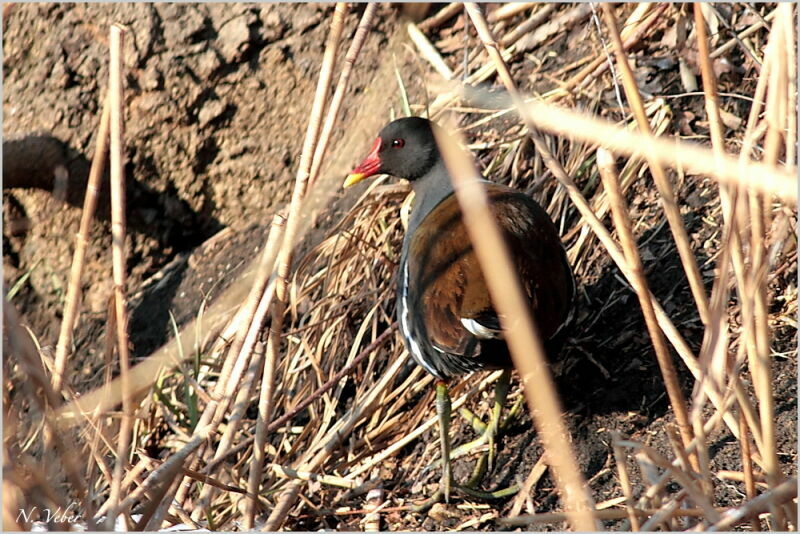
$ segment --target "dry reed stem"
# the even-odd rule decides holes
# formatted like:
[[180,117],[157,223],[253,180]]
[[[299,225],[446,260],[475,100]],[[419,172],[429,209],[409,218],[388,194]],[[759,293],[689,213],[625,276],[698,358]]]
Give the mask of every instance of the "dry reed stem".
[[[740,413],[740,426],[742,430],[742,438],[739,440],[742,458],[743,481],[745,485],[746,499],[753,500],[756,496],[755,482],[753,472],[749,437],[747,434],[747,423],[744,415]],[[753,518],[749,523],[753,532],[761,530],[761,525],[758,518]],[[717,475],[719,478],[720,474],[718,471]]]
[[53,378],[53,389],[57,392],[61,391],[61,386],[64,380],[67,359],[72,342],[73,331],[81,298],[81,287],[80,283],[85,263],[86,250],[89,244],[89,236],[96,206],[101,181],[106,162],[106,153],[108,149],[108,141],[110,118],[109,96],[105,97],[96,140],[95,150],[89,174],[83,208],[73,256],[62,320],[56,350]]
[[[542,435],[548,462],[552,468],[566,508],[572,515],[570,522],[577,530],[590,530],[596,527],[596,521],[592,516],[593,502],[581,472],[577,466],[566,428],[561,418],[560,404],[536,327],[528,309],[517,275],[499,229],[491,214],[485,192],[479,182],[470,180],[477,174],[469,157],[461,152],[454,143],[437,138],[446,165],[454,182],[455,193],[462,211],[463,218],[480,263],[486,273],[487,285],[505,331],[513,361],[521,376],[527,378],[536,377],[537,386],[525,388],[526,397],[532,414]],[[496,41],[479,7],[474,3],[465,3],[465,8],[501,79],[515,104],[520,104],[522,100]],[[546,152],[543,141],[532,128],[529,132],[540,154]],[[515,326],[507,324],[503,317],[518,321]]]
[[[499,521],[503,526],[516,527],[525,526],[535,524],[556,523],[563,522],[568,520],[568,515],[563,512],[548,512],[501,519]],[[601,521],[626,519],[628,511],[624,509],[603,509],[594,511],[595,516]],[[674,511],[674,515],[678,516],[702,518],[706,515],[706,511],[699,508],[689,508]],[[638,517],[645,518],[658,514],[662,510],[650,508],[646,509],[636,508],[635,512]],[[729,509],[724,508],[717,508],[717,512],[724,512]]]
[[407,31],[410,38],[415,45],[422,56],[444,79],[449,80],[453,79],[455,75],[443,59],[435,47],[422,32],[416,24],[410,21],[407,25]]
[[487,16],[487,20],[492,23],[507,19],[515,16],[523,12],[540,5],[540,2],[511,2],[498,7]]
[[[785,52],[787,69],[787,85],[786,92],[785,113],[788,123],[786,131],[785,163],[788,168],[792,168],[796,163],[797,125],[797,43],[795,42],[796,36],[793,26],[787,23],[783,23],[784,33]],[[791,11],[787,10],[786,16],[791,16]]]
[[[725,153],[724,140],[719,104],[717,81],[709,54],[710,54],[706,24],[701,5],[696,2],[693,6],[694,10],[695,28],[697,39],[698,52],[703,82],[703,90],[705,98],[705,107],[708,118],[710,135],[714,154],[719,157]],[[731,217],[732,203],[731,194],[727,186],[721,185],[720,191],[723,213],[727,222]]]
[[[594,507],[582,474],[575,462],[575,457],[566,428],[561,418],[562,411],[538,333],[502,235],[490,211],[487,198],[468,154],[463,153],[454,142],[435,132],[442,157],[452,179],[456,197],[461,208],[464,223],[486,279],[492,300],[500,318],[513,361],[523,381],[528,383],[524,389],[529,408],[542,438],[548,461],[553,470],[564,505],[570,515],[570,522],[576,530],[592,530],[597,527],[592,514]],[[475,4],[466,4],[467,11],[480,35],[485,28],[485,20]],[[499,52],[487,44],[490,54]],[[510,325],[508,319],[514,317]]]
[[341,477],[330,475],[318,474],[305,471],[300,471],[276,464],[272,464],[271,468],[279,477],[287,479],[294,479],[306,481],[316,481],[324,484],[347,489],[354,489],[359,486],[362,482],[351,480]]
[[745,39],[755,33],[759,30],[767,26],[766,22],[771,21],[775,16],[778,10],[773,10],[762,19],[739,33],[713,51],[709,56],[712,60],[721,56]]
[[439,26],[462,11],[462,3],[458,2],[451,2],[432,16],[419,23],[419,28],[423,30],[430,30]]
[[110,147],[109,154],[111,177],[112,251],[116,322],[118,342],[117,346],[120,369],[123,413],[118,436],[117,456],[109,496],[110,506],[105,525],[106,530],[113,530],[119,510],[117,506],[120,496],[120,487],[127,465],[133,426],[133,415],[132,394],[130,376],[130,359],[127,330],[128,322],[126,290],[126,252],[125,248],[126,226],[125,213],[126,209],[124,168],[123,167],[124,136],[123,83],[122,47],[124,42],[124,28],[115,24],[110,27],[109,40],[110,55],[109,76],[110,127]]
[[[671,230],[702,322],[707,325],[709,320],[708,300],[695,256],[690,244],[672,185],[665,173],[664,168],[656,162],[649,162],[650,169],[660,195],[663,207]],[[610,4],[604,3],[602,8],[616,57],[616,62],[621,74],[624,89],[640,130],[649,135],[653,135],[650,126],[633,72],[626,56],[613,8]]]
[[683,470],[673,462],[669,461],[651,447],[640,443],[629,441],[620,441],[619,445],[630,447],[636,449],[641,453],[645,455],[650,462],[662,469],[666,470],[669,475],[677,482],[678,482],[697,505],[707,513],[702,519],[716,523],[721,517],[709,500],[714,497],[706,495],[699,486],[695,484],[696,480],[689,475],[688,471]]
[[[608,63],[604,54],[598,54],[593,61],[566,82],[558,91],[570,91],[577,87],[583,87],[605,71],[608,67]],[[662,12],[666,9],[667,5],[660,5],[658,8],[639,24],[635,26],[626,26],[623,31],[624,48],[626,51],[640,41],[645,34],[652,26]],[[630,29],[630,33],[626,35],[626,30]]]
[[[75,455],[79,448],[72,442],[72,435],[64,429],[58,417],[54,417],[51,409],[59,402],[60,397],[52,388],[51,382],[46,373],[38,350],[29,332],[22,326],[19,315],[13,303],[4,301],[3,316],[3,331],[8,341],[8,354],[14,355],[17,363],[21,366],[26,378],[23,387],[30,389],[27,396],[41,413],[46,430],[51,437],[56,450],[53,458],[45,457],[47,463],[58,460],[65,469],[77,497],[83,499],[87,494],[87,488]],[[45,478],[51,485],[53,480]],[[46,453],[53,452],[47,449]]]
[[[771,206],[769,196],[750,191],[751,253],[751,289],[754,302],[753,332],[756,342],[756,352],[751,354],[750,365],[759,406],[762,437],[766,450],[762,451],[768,483],[774,489],[783,479],[777,455],[774,416],[774,400],[770,354],[767,299],[767,271],[769,267],[766,252],[766,230],[769,226]],[[766,136],[764,151],[764,162],[773,165],[777,163],[787,112],[783,108],[786,102],[785,94],[788,84],[785,51],[785,35],[781,27],[792,19],[792,5],[786,4],[775,8],[783,11],[773,26],[775,37],[774,45],[769,51],[773,56],[772,70],[769,81],[769,89],[765,113],[769,125]],[[777,529],[784,530],[786,525],[783,510],[773,502],[769,506]]]
[[[639,254],[626,204],[620,189],[613,156],[607,151],[601,148],[597,150],[597,163],[605,190],[608,196],[614,222],[632,278],[632,285],[637,295],[662,375],[667,393],[674,412],[684,446],[688,446],[693,437],[685,399],[680,387],[675,369],[662,331],[659,327],[653,306],[647,282],[644,276],[644,268]],[[697,459],[693,458],[692,465],[698,469]]]
[[741,163],[728,155],[722,156],[719,163],[710,150],[696,144],[676,139],[666,139],[622,130],[609,121],[592,117],[554,105],[533,101],[526,101],[521,111],[526,119],[531,121],[538,129],[573,140],[600,145],[615,153],[629,157],[651,158],[660,165],[671,167],[688,173],[706,175],[722,184],[731,184],[761,192],[775,195],[790,206],[797,203],[796,178],[792,172],[776,166],[755,162]]
[[502,46],[507,46],[516,42],[523,36],[541,25],[555,10],[558,4],[554,3],[548,3],[543,5],[525,21],[509,32],[502,37],[500,42]]
[[[248,407],[253,386],[257,376],[261,374],[263,367],[264,346],[262,342],[255,349],[255,357],[251,359],[241,387],[237,394],[223,432],[215,449],[212,460],[218,459],[229,449],[242,420]],[[191,516],[194,521],[200,521],[208,508],[217,488],[212,484],[205,484],[199,496],[194,503],[194,509]],[[260,317],[263,319],[271,302],[266,300]],[[261,321],[253,325],[257,333],[261,328]],[[211,470],[207,468],[205,473],[210,474]]]
[[[300,465],[297,469],[312,472],[318,469],[329,458],[331,454],[351,432],[356,424],[373,408],[379,397],[393,380],[405,364],[409,354],[405,353],[402,357],[397,358],[390,365],[375,385],[366,393],[361,401],[340,418],[328,432],[325,440],[317,446],[318,451],[309,448],[299,461]],[[275,531],[281,526],[289,511],[296,501],[298,492],[304,483],[303,481],[295,481],[281,493],[262,530],[267,531]],[[305,459],[317,452],[309,461]]]
[[312,187],[318,178],[319,171],[325,156],[331,133],[338,117],[338,113],[346,91],[353,67],[369,32],[372,27],[372,23],[378,4],[370,3],[366,7],[344,59],[343,65],[319,138],[314,154],[309,179],[309,187]]
[[[227,370],[223,368],[213,394],[215,400],[222,400],[223,390],[220,386],[227,388],[232,367],[228,362],[232,362],[239,358],[246,357],[248,340],[252,342],[252,331],[257,332],[260,328],[263,317],[257,317],[258,308],[265,296],[265,291],[271,276],[281,240],[284,230],[285,218],[277,212],[273,217],[266,241],[263,247],[249,293],[241,309],[239,326],[234,339],[229,349],[229,355],[226,361]],[[270,302],[265,303],[268,307]]]
[[[287,296],[287,282],[299,226],[300,211],[308,184],[323,113],[329,90],[345,15],[347,11],[347,3],[337,3],[334,12],[328,37],[310,114],[293,191],[283,240],[278,254],[275,299],[272,310],[272,321],[270,326],[264,370],[264,374],[261,384],[258,419],[264,426],[273,412],[275,382],[274,377],[283,326]],[[262,445],[258,453],[254,453],[248,481],[248,491],[252,494],[256,494],[264,458],[262,454],[263,444],[267,438],[264,434]],[[258,500],[247,498],[242,526],[248,530],[252,528]]]
[[636,504],[634,498],[624,452],[618,442],[622,440],[621,434],[617,431],[612,431],[612,444],[616,466],[617,464],[618,475],[625,500],[627,514],[633,531],[640,531],[640,525],[639,518],[635,509]]
[[[547,463],[543,454],[537,461],[527,476],[513,502],[508,514],[508,517],[518,516],[525,502],[530,499],[530,492],[547,470]],[[528,510],[531,511],[530,504]]]
[[738,524],[750,518],[785,503],[797,498],[797,486],[798,482],[796,478],[790,478],[774,488],[762,494],[739,507],[739,508],[727,510],[722,518],[708,529],[709,532],[713,532],[728,531]]

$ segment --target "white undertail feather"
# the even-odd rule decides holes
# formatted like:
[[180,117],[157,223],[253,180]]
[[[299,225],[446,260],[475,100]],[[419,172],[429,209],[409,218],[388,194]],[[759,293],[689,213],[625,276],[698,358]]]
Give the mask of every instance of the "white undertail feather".
[[461,318],[460,320],[465,329],[467,330],[476,337],[480,339],[502,339],[502,332],[485,326],[473,319]]

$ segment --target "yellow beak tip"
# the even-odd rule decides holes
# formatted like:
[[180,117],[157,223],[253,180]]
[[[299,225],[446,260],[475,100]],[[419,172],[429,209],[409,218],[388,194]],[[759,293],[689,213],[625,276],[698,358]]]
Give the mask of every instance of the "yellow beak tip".
[[366,175],[359,173],[348,174],[342,188],[348,188],[363,180]]

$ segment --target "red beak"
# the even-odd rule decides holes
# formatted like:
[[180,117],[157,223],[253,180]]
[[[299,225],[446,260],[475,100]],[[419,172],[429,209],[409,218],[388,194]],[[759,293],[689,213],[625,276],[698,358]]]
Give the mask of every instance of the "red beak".
[[379,152],[381,145],[381,139],[379,136],[374,143],[369,153],[366,157],[347,177],[343,185],[344,188],[348,188],[364,179],[377,173],[381,166],[381,162]]

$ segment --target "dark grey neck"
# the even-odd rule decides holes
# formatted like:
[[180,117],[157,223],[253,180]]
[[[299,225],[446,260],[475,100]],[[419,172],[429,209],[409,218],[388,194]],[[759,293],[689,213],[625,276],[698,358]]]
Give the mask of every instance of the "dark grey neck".
[[454,192],[450,177],[442,160],[438,159],[432,168],[423,176],[413,181],[412,185],[415,195],[407,229],[406,236],[410,236],[423,220],[440,202]]

